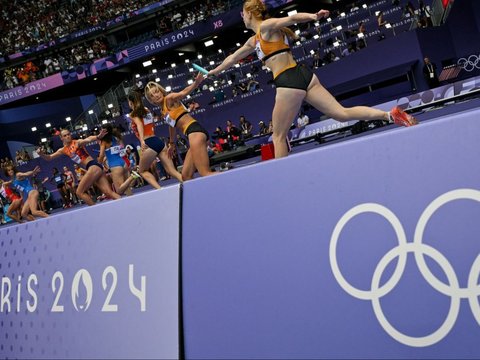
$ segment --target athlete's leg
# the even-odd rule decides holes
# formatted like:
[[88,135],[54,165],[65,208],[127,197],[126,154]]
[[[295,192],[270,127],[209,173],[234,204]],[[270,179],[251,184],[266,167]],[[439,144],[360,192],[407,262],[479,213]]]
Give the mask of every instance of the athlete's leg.
[[152,149],[148,148],[142,152],[140,159],[139,168],[139,172],[142,177],[153,187],[157,189],[161,188],[154,175],[148,171],[152,163],[155,159],[157,157],[157,153]]
[[[199,132],[195,132],[188,135],[190,147],[189,151],[193,159],[194,166],[198,171],[201,176],[215,175],[217,173],[210,171],[210,161],[208,156],[207,145],[207,137],[205,133]],[[183,170],[182,173],[183,176]]]
[[95,183],[99,188],[102,192],[104,194],[109,198],[112,199],[119,199],[122,197],[121,196],[112,190],[111,185],[107,177],[102,170],[95,181]]
[[91,166],[84,175],[78,185],[77,190],[77,196],[83,200],[87,205],[91,206],[95,204],[91,197],[87,192],[90,187],[95,183],[97,179],[104,172],[101,168],[97,166]]
[[48,217],[48,214],[43,211],[39,210],[38,209],[38,200],[39,194],[38,190],[33,190],[29,193],[27,201],[29,202],[30,210],[33,216],[38,217],[44,217],[42,218]]
[[170,158],[168,154],[167,147],[163,147],[165,148],[158,154],[158,156],[162,163],[167,173],[171,176],[177,179],[178,181],[183,182],[183,180],[182,176],[176,169],[171,158]]
[[272,135],[275,153],[275,158],[284,157],[288,155],[288,148],[286,140],[289,130],[296,116],[305,97],[305,90],[286,88],[277,88],[275,103],[272,116],[273,130],[273,135]]
[[348,108],[343,107],[320,83],[316,75],[314,75],[307,91],[307,94],[305,100],[318,110],[338,121],[344,122],[351,120],[380,120],[389,121],[389,117],[387,112],[377,109],[364,106],[359,106]]

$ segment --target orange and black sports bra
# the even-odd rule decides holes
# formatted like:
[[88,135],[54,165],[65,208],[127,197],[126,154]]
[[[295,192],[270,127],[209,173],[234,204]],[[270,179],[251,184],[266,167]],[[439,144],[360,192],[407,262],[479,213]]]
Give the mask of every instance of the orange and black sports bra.
[[290,51],[290,49],[287,36],[285,34],[283,40],[274,41],[272,42],[264,40],[261,36],[260,30],[255,36],[255,50],[259,59],[265,62],[271,57],[280,53],[286,52]]
[[[165,97],[163,101],[162,112],[164,116],[164,119],[167,124],[172,127],[175,127],[178,120],[179,121],[184,115],[188,114],[188,112],[185,106],[180,102],[180,105],[169,110],[166,104],[166,99]],[[187,122],[183,127],[182,132],[185,133],[186,129],[194,122],[197,120],[191,119],[191,121]]]
[[[144,138],[150,137],[155,135],[154,128],[154,121],[153,116],[151,112],[147,112],[147,113],[142,119],[141,117],[143,124],[144,128],[143,132]],[[131,122],[131,126],[132,130],[137,138],[141,141],[137,126],[134,120],[132,118]]]
[[63,149],[63,153],[71,158],[71,160],[78,164],[82,164],[80,163],[85,160],[90,156],[86,150],[83,146],[79,147],[77,143],[77,140],[72,140],[71,144],[68,146],[64,146]]

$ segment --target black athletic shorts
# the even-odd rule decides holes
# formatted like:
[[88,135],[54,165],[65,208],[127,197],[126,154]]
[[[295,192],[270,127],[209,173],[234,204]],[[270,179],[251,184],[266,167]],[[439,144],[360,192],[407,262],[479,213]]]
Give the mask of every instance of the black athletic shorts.
[[208,133],[199,122],[195,121],[189,125],[185,132],[185,136],[186,135],[188,139],[188,136],[189,134],[197,132],[201,132],[205,134],[207,140],[209,139],[209,135]]
[[274,83],[277,88],[291,88],[304,90],[306,91],[313,77],[313,72],[307,67],[303,65],[298,65],[294,67],[286,70],[281,73],[274,79]]
[[86,168],[87,172],[89,168],[93,166],[97,166],[101,169],[103,170],[103,166],[95,160],[91,160],[91,161],[87,163]]
[[153,150],[158,154],[165,148],[165,144],[160,138],[153,136],[146,139],[145,140],[146,145]]

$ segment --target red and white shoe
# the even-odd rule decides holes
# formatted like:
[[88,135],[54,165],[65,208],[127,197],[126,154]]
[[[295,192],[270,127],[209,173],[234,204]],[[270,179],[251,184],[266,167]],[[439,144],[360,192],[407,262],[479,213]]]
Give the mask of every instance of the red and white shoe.
[[400,108],[401,107],[395,106],[389,113],[389,117],[391,122],[395,123],[396,125],[408,127],[410,126],[417,125],[418,121],[412,116],[408,114]]

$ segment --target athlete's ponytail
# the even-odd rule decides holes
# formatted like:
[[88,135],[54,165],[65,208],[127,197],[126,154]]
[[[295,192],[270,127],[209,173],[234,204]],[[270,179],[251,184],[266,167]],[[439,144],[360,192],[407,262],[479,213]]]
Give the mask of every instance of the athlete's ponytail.
[[142,91],[138,88],[135,88],[135,87],[130,90],[128,95],[127,98],[132,104],[132,109],[131,116],[134,117],[138,117],[142,118],[146,116],[148,112],[147,111],[144,106],[142,99]]
[[[244,3],[243,8],[251,13],[256,19],[263,20],[270,18],[266,5],[260,0],[245,0]],[[295,41],[298,37],[292,30],[287,27],[285,27],[280,30],[289,38]]]

